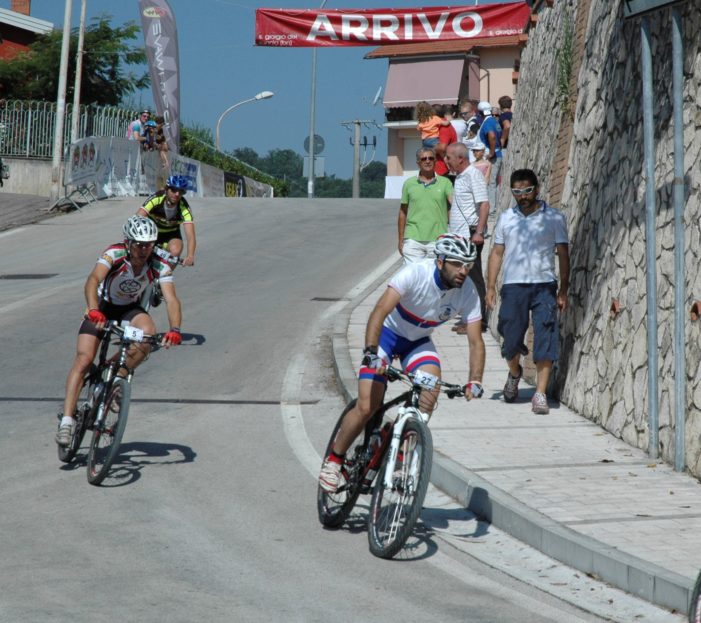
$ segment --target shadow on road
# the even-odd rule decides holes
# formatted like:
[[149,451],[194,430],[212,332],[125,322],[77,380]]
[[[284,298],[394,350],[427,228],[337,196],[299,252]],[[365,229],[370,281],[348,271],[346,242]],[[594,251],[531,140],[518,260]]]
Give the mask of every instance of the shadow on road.
[[[155,442],[129,442],[121,445],[117,456],[107,477],[101,484],[102,487],[117,487],[132,484],[140,479],[142,469],[147,466],[193,463],[197,455],[190,447],[179,444]],[[87,452],[79,454],[72,463],[60,466],[63,471],[70,471],[87,465]]]

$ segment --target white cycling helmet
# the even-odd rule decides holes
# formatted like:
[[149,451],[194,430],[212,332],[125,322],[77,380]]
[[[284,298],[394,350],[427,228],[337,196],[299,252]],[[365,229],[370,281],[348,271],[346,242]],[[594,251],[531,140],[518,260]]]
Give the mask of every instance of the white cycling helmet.
[[158,237],[158,230],[156,224],[148,218],[136,215],[132,215],[123,226],[124,235],[127,241],[146,242],[155,242]]
[[472,242],[457,234],[448,233],[440,236],[437,240],[435,246],[435,250],[436,256],[440,259],[453,259],[461,262],[470,263],[474,262],[477,257],[477,248]]

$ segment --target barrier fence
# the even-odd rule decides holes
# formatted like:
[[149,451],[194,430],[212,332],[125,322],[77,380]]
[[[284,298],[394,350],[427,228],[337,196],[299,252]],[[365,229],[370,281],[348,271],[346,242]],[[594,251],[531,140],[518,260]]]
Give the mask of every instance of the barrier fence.
[[[0,155],[10,157],[41,158],[53,158],[53,144],[56,120],[56,103],[36,101],[12,100],[0,101]],[[126,137],[127,127],[136,116],[136,112],[109,106],[86,105],[79,107],[78,137],[94,136],[101,137]],[[73,104],[66,104],[66,122],[64,126],[64,151],[70,145],[73,109]]]

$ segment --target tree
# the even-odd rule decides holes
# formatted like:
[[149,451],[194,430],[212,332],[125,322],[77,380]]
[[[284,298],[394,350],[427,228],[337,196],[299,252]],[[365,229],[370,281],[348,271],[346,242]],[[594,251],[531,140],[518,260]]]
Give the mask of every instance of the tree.
[[[102,105],[118,105],[129,95],[150,85],[150,80],[147,72],[137,74],[125,71],[125,67],[134,65],[141,66],[147,61],[144,48],[131,46],[128,41],[137,39],[140,29],[134,22],[129,22],[121,27],[113,28],[110,24],[111,16],[103,15],[94,19],[85,31],[83,66],[81,88],[81,102]],[[55,29],[52,33],[39,37],[28,50],[8,60],[0,60],[0,98],[11,99],[55,101],[57,96],[62,40],[62,32]],[[78,43],[78,28],[71,35],[66,99],[71,100],[75,79],[75,57]]]

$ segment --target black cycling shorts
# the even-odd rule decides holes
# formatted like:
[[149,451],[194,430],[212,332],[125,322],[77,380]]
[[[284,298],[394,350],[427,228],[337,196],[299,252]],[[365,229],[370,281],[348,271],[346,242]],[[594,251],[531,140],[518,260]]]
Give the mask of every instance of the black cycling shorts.
[[[124,320],[131,321],[133,318],[142,313],[147,313],[139,303],[135,303],[127,305],[115,305],[104,301],[100,301],[98,309],[106,315],[108,321],[114,320],[120,322]],[[79,330],[79,334],[87,334],[98,338],[100,333],[89,319],[85,318],[82,323]]]

